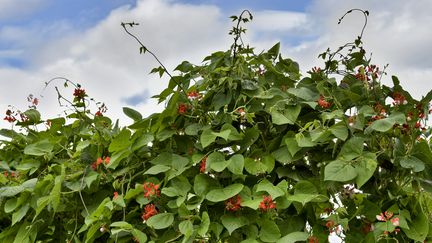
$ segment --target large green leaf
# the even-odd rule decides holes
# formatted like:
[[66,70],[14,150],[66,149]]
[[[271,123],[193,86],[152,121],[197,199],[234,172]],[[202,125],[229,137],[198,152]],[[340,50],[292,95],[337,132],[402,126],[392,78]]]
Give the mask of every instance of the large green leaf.
[[155,229],[163,229],[167,228],[172,225],[172,224],[174,220],[174,215],[171,213],[160,213],[149,218],[146,223],[147,223],[147,225]]
[[0,198],[5,197],[11,197],[16,195],[20,193],[25,190],[27,190],[32,191],[36,184],[38,180],[37,178],[33,178],[24,182],[23,184],[16,186],[9,186],[0,188]]
[[337,181],[345,182],[353,179],[357,176],[357,172],[355,168],[348,162],[339,160],[335,160],[326,165],[324,173],[324,180]]
[[243,155],[239,154],[234,154],[228,161],[228,165],[227,167],[229,171],[236,175],[242,175],[243,173],[244,163],[244,159]]
[[41,156],[46,155],[52,151],[54,147],[53,143],[52,143],[48,140],[43,140],[36,143],[27,145],[24,149],[24,154],[37,156]]
[[228,186],[224,188],[218,189],[214,189],[208,192],[206,196],[206,199],[212,202],[219,202],[224,201],[236,195],[242,190],[244,186],[241,184],[236,183]]
[[142,115],[137,111],[131,108],[127,107],[123,107],[123,111],[126,116],[127,114],[127,116],[135,121],[138,121],[142,119]]
[[396,124],[404,124],[406,119],[404,114],[403,113],[395,112],[388,117],[386,118],[374,121],[370,126],[365,129],[365,133],[368,134],[372,132],[372,131],[385,132],[391,129]]
[[250,222],[249,221],[246,217],[242,216],[237,216],[230,214],[226,214],[221,217],[221,221],[223,225],[228,231],[230,236],[233,231],[246,225]]
[[130,130],[126,129],[124,129],[115,137],[114,137],[109,147],[109,151],[111,152],[115,152],[123,150],[127,148],[131,145],[131,139],[130,141],[131,134]]
[[364,139],[359,137],[353,137],[346,141],[343,146],[341,150],[338,155],[338,158],[344,160],[351,160],[358,157],[362,154],[364,146]]
[[302,242],[307,241],[308,237],[309,237],[309,233],[303,232],[292,232],[288,234],[276,241],[276,243],[289,243]]
[[419,159],[413,156],[404,156],[406,157],[402,157],[399,162],[401,166],[401,167],[405,168],[410,169],[414,172],[420,172],[424,170],[425,168],[425,164]]
[[281,234],[279,228],[274,221],[267,219],[260,222],[261,228],[259,235],[260,239],[264,242],[274,242],[278,240],[281,236]]
[[262,191],[266,192],[271,195],[272,198],[275,199],[278,197],[283,196],[285,193],[282,189],[277,186],[273,185],[272,183],[267,180],[263,179],[257,186],[257,187],[256,191],[258,192]]
[[371,153],[366,153],[358,159],[357,163],[354,166],[357,173],[356,181],[357,187],[357,188],[361,188],[373,175],[377,167],[377,162],[375,154]]

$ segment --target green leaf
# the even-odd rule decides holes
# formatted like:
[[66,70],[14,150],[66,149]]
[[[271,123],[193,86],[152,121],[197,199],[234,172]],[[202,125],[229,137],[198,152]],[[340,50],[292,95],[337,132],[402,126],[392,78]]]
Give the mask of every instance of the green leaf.
[[161,193],[169,197],[175,197],[181,195],[177,189],[173,187],[164,187],[163,189],[162,187]]
[[358,162],[354,166],[356,170],[357,174],[356,180],[357,188],[360,189],[373,175],[377,167],[377,162],[375,154],[371,153],[367,153],[360,157]]
[[309,237],[309,233],[303,232],[293,232],[288,234],[276,241],[276,243],[294,243],[300,241],[300,242],[307,241],[308,237]]
[[12,198],[8,200],[7,200],[4,206],[4,209],[5,213],[9,214],[10,213],[14,211],[19,205],[17,203],[17,198]]
[[189,220],[185,220],[179,223],[179,230],[183,235],[190,236],[193,232],[193,225],[191,221]]
[[154,138],[152,134],[146,133],[141,135],[140,136],[140,137],[133,142],[131,149],[133,151],[135,151],[143,147],[148,145],[148,144],[154,140]]
[[391,129],[396,124],[404,124],[406,119],[404,114],[403,113],[395,112],[388,117],[386,118],[374,121],[370,126],[365,129],[365,134],[368,134],[372,132],[372,131],[385,132]]
[[137,111],[131,108],[125,107],[123,107],[123,113],[136,122],[137,121],[142,120],[142,115]]
[[228,165],[227,167],[229,171],[236,175],[242,175],[243,173],[244,163],[244,159],[243,155],[239,154],[234,154],[228,161]]
[[257,198],[253,199],[244,201],[241,202],[241,206],[244,207],[248,207],[252,209],[257,210],[260,204],[263,199],[261,198]]
[[24,149],[24,154],[37,156],[41,156],[49,154],[53,150],[54,146],[49,140],[45,139],[36,143],[27,145]]
[[355,168],[349,163],[344,161],[338,160],[336,160],[331,162],[325,167],[324,176],[324,180],[336,181],[345,182],[353,179],[357,176],[357,172]]
[[127,150],[121,150],[119,151],[114,153],[111,158],[110,161],[110,162],[107,167],[111,169],[113,169],[117,168],[117,167],[123,159],[127,158],[131,153],[131,151]]
[[173,221],[174,221],[174,217],[172,213],[160,213],[149,218],[146,223],[147,223],[148,226],[153,228],[156,229],[162,229],[167,228],[172,225]]
[[146,237],[148,236],[139,230],[134,228],[131,232],[133,236],[137,239],[139,243],[143,243],[147,242],[148,237]]
[[12,226],[16,224],[18,222],[22,220],[27,213],[30,207],[29,203],[27,203],[23,205],[19,210],[12,214]]
[[247,172],[253,175],[256,175],[266,173],[271,173],[275,165],[275,161],[273,157],[271,156],[265,156],[261,158],[251,159],[253,158],[246,158],[244,162],[245,162],[245,168]]
[[209,145],[214,142],[217,136],[218,135],[215,135],[211,129],[205,129],[202,133],[200,137],[200,141],[202,145],[203,148],[207,147]]
[[124,198],[122,195],[119,195],[113,199],[113,203],[121,207],[125,208],[126,206]]
[[118,222],[114,222],[110,224],[110,228],[111,227],[121,228],[127,230],[132,230],[133,228],[133,226],[127,222],[123,221],[116,221]]
[[25,190],[27,190],[32,191],[35,186],[37,182],[37,178],[33,178],[24,182],[24,183],[18,186],[14,186],[2,187],[0,189],[0,198],[5,197],[11,197],[16,195],[20,193]]
[[264,191],[271,195],[272,198],[275,199],[278,197],[283,196],[285,193],[282,189],[274,185],[270,182],[268,180],[264,179],[257,185],[257,189],[256,190],[257,192]]
[[226,214],[221,217],[221,221],[223,225],[228,231],[230,235],[231,235],[233,231],[244,226],[248,224],[249,222],[247,218],[243,216],[237,216],[229,214]]
[[260,239],[264,242],[274,242],[278,240],[281,236],[281,234],[279,228],[275,222],[267,219],[266,219],[262,221],[261,222],[261,229],[259,235]]
[[242,190],[244,186],[241,184],[235,183],[237,184],[233,184],[221,189],[215,189],[208,192],[206,196],[206,199],[212,202],[219,202],[224,201],[236,195]]
[[160,173],[165,172],[171,169],[169,166],[163,165],[155,165],[153,166],[143,173],[146,174],[155,175]]
[[346,160],[348,161],[358,157],[362,154],[364,146],[364,139],[359,137],[352,137],[352,138],[347,141],[346,141],[338,155],[338,159]]
[[342,122],[340,122],[330,127],[330,132],[336,137],[344,141],[348,138],[349,132],[348,134],[348,129],[344,123]]
[[271,114],[272,118],[272,122],[277,125],[289,124],[293,124],[294,123],[281,113],[277,111],[272,111]]
[[227,166],[229,162],[225,160],[225,157],[222,153],[218,152],[212,152],[207,158],[206,162],[211,169],[217,172],[220,172],[224,170]]
[[298,145],[296,139],[293,137],[289,137],[285,139],[285,143],[287,146],[289,152],[291,156],[294,156],[297,152],[301,150],[301,149]]
[[297,88],[290,88],[286,91],[288,91],[288,93],[292,94],[297,97],[306,101],[316,101],[319,99],[319,95],[313,91],[305,87],[299,87]]
[[192,123],[194,124],[191,124],[185,128],[185,134],[187,135],[194,136],[198,135],[199,131],[201,130],[203,126],[202,125],[197,123]]
[[218,184],[216,180],[212,178],[205,174],[199,174],[195,176],[194,183],[194,191],[196,195],[200,196],[204,196],[208,193],[207,192],[213,189],[218,187]]
[[40,122],[41,118],[41,114],[35,109],[29,109],[24,112],[24,114],[28,119],[27,123],[28,121],[31,124],[35,124]]
[[402,168],[410,169],[414,172],[420,172],[424,170],[425,168],[425,166],[423,162],[417,158],[413,156],[404,156],[406,157],[402,157],[399,162]]
[[210,219],[208,214],[205,210],[202,214],[201,219],[201,223],[197,230],[198,235],[202,236],[203,238],[206,235],[210,225]]
[[131,134],[130,130],[129,130],[125,128],[115,137],[113,139],[109,147],[109,151],[111,152],[115,152],[123,150],[127,148],[131,145],[131,139],[130,141]]

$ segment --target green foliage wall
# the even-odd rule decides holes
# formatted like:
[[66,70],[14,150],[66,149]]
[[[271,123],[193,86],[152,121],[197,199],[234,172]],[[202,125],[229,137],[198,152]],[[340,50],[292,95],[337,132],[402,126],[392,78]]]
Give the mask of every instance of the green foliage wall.
[[[89,98],[82,87],[76,85],[70,104],[73,109],[66,117],[43,120],[35,107],[19,115],[10,111],[5,120],[23,128],[25,132],[3,129],[0,134],[7,137],[0,146],[0,242],[289,242],[326,242],[329,234],[340,235],[347,242],[377,242],[392,239],[400,242],[432,240],[431,189],[432,155],[425,120],[429,113],[430,93],[421,100],[416,100],[400,86],[398,79],[393,75],[393,87],[382,86],[380,78],[388,78],[367,56],[362,46],[361,37],[333,52],[329,50],[320,55],[325,65],[301,75],[298,63],[281,55],[278,43],[267,51],[256,54],[253,49],[241,43],[242,23],[252,19],[250,13],[246,11],[232,19],[236,24],[231,32],[235,42],[229,50],[216,52],[206,57],[200,66],[183,61],[172,75],[164,66],[152,70],[170,78],[168,87],[154,98],[167,105],[162,112],[143,118],[139,112],[129,108],[124,109],[125,114],[135,121],[129,127],[121,128],[103,115],[104,105],[93,116],[86,104]],[[47,122],[47,129],[35,129],[43,122]],[[122,24],[128,32],[134,24]],[[145,53],[150,51],[142,44],[140,51]],[[66,100],[66,95],[58,98]]]

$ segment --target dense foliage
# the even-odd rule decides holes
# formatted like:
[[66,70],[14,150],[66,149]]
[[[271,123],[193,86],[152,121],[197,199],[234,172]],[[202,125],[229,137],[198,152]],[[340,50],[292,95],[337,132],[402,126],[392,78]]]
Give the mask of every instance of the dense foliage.
[[[400,242],[432,240],[432,180],[432,153],[428,137],[429,131],[425,126],[432,94],[416,101],[401,87],[397,78],[393,76],[393,88],[381,84],[384,73],[368,59],[360,37],[333,52],[329,49],[320,55],[324,62],[324,68],[314,68],[305,75],[300,74],[298,63],[279,54],[279,44],[260,54],[242,43],[241,36],[244,31],[240,24],[253,18],[246,10],[238,17],[232,17],[236,24],[230,33],[235,38],[230,50],[211,53],[200,66],[184,61],[176,69],[174,76],[162,65],[152,71],[170,77],[168,87],[156,98],[166,103],[165,109],[146,118],[134,110],[124,107],[124,113],[135,121],[123,129],[104,116],[105,106],[101,105],[94,115],[88,107],[89,96],[82,87],[76,85],[69,106],[72,110],[64,117],[42,120],[37,109],[38,100],[31,96],[32,107],[23,113],[9,110],[5,120],[24,130],[3,129],[0,154],[0,242],[274,242],[326,242],[330,233],[338,235],[347,242],[372,242],[392,240]],[[59,99],[67,103],[67,96],[59,93]],[[127,32],[134,23],[122,24]],[[142,44],[139,51],[150,52]],[[66,79],[68,87],[75,84]]]

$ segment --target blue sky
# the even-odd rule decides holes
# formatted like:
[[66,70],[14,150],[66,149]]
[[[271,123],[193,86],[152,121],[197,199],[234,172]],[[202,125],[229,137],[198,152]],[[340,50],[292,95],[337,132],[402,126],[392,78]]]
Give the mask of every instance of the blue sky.
[[[45,0],[36,5],[30,10],[24,9],[20,10],[19,7],[14,7],[15,14],[6,18],[0,18],[0,26],[15,28],[28,29],[37,28],[41,26],[48,26],[57,23],[61,23],[67,26],[68,30],[78,32],[92,27],[107,17],[113,9],[126,5],[133,7],[136,5],[136,0]],[[248,9],[252,11],[269,10],[304,12],[311,2],[310,0],[235,0],[179,0],[170,2],[175,3],[179,3],[195,5],[212,5],[216,6],[227,15],[236,14],[243,9]],[[0,52],[7,53],[16,50],[20,50],[26,52],[28,48],[35,48],[29,41],[20,41],[5,39],[0,37]],[[24,55],[4,55],[0,57],[0,66],[10,66],[20,68],[25,68],[28,63]],[[49,40],[57,38],[64,33],[63,31],[38,32],[36,38],[37,39]],[[286,35],[286,42],[298,43],[302,41],[302,37]],[[0,8],[2,7],[0,2]]]
[[[62,76],[82,84],[91,96],[107,104],[109,116],[120,119],[125,125],[128,121],[121,112],[123,106],[130,106],[147,115],[162,109],[150,97],[160,92],[166,84],[165,78],[161,80],[155,75],[148,75],[149,71],[157,65],[148,55],[139,55],[137,44],[122,31],[120,24],[123,20],[141,22],[133,31],[157,54],[168,68],[172,69],[184,59],[199,64],[203,57],[215,51],[228,49],[232,39],[227,34],[232,24],[228,16],[239,14],[242,9],[250,9],[254,16],[253,22],[246,25],[248,32],[244,39],[259,51],[269,48],[280,41],[283,55],[298,61],[303,71],[323,64],[315,57],[329,47],[335,48],[355,38],[362,24],[362,15],[349,15],[341,25],[337,25],[338,18],[351,8],[360,8],[370,10],[369,24],[364,35],[367,50],[373,53],[373,61],[381,67],[389,63],[388,73],[397,75],[404,86],[418,98],[432,89],[432,33],[430,29],[432,1],[428,0],[407,1],[401,0],[343,0],[130,0],[0,0],[0,84],[0,111],[11,105],[23,110],[26,106],[26,96],[31,93],[38,97],[45,81],[57,76]],[[51,116],[62,112],[55,102],[55,95],[48,88],[40,104],[41,111]],[[390,84],[390,76],[382,80]]]

